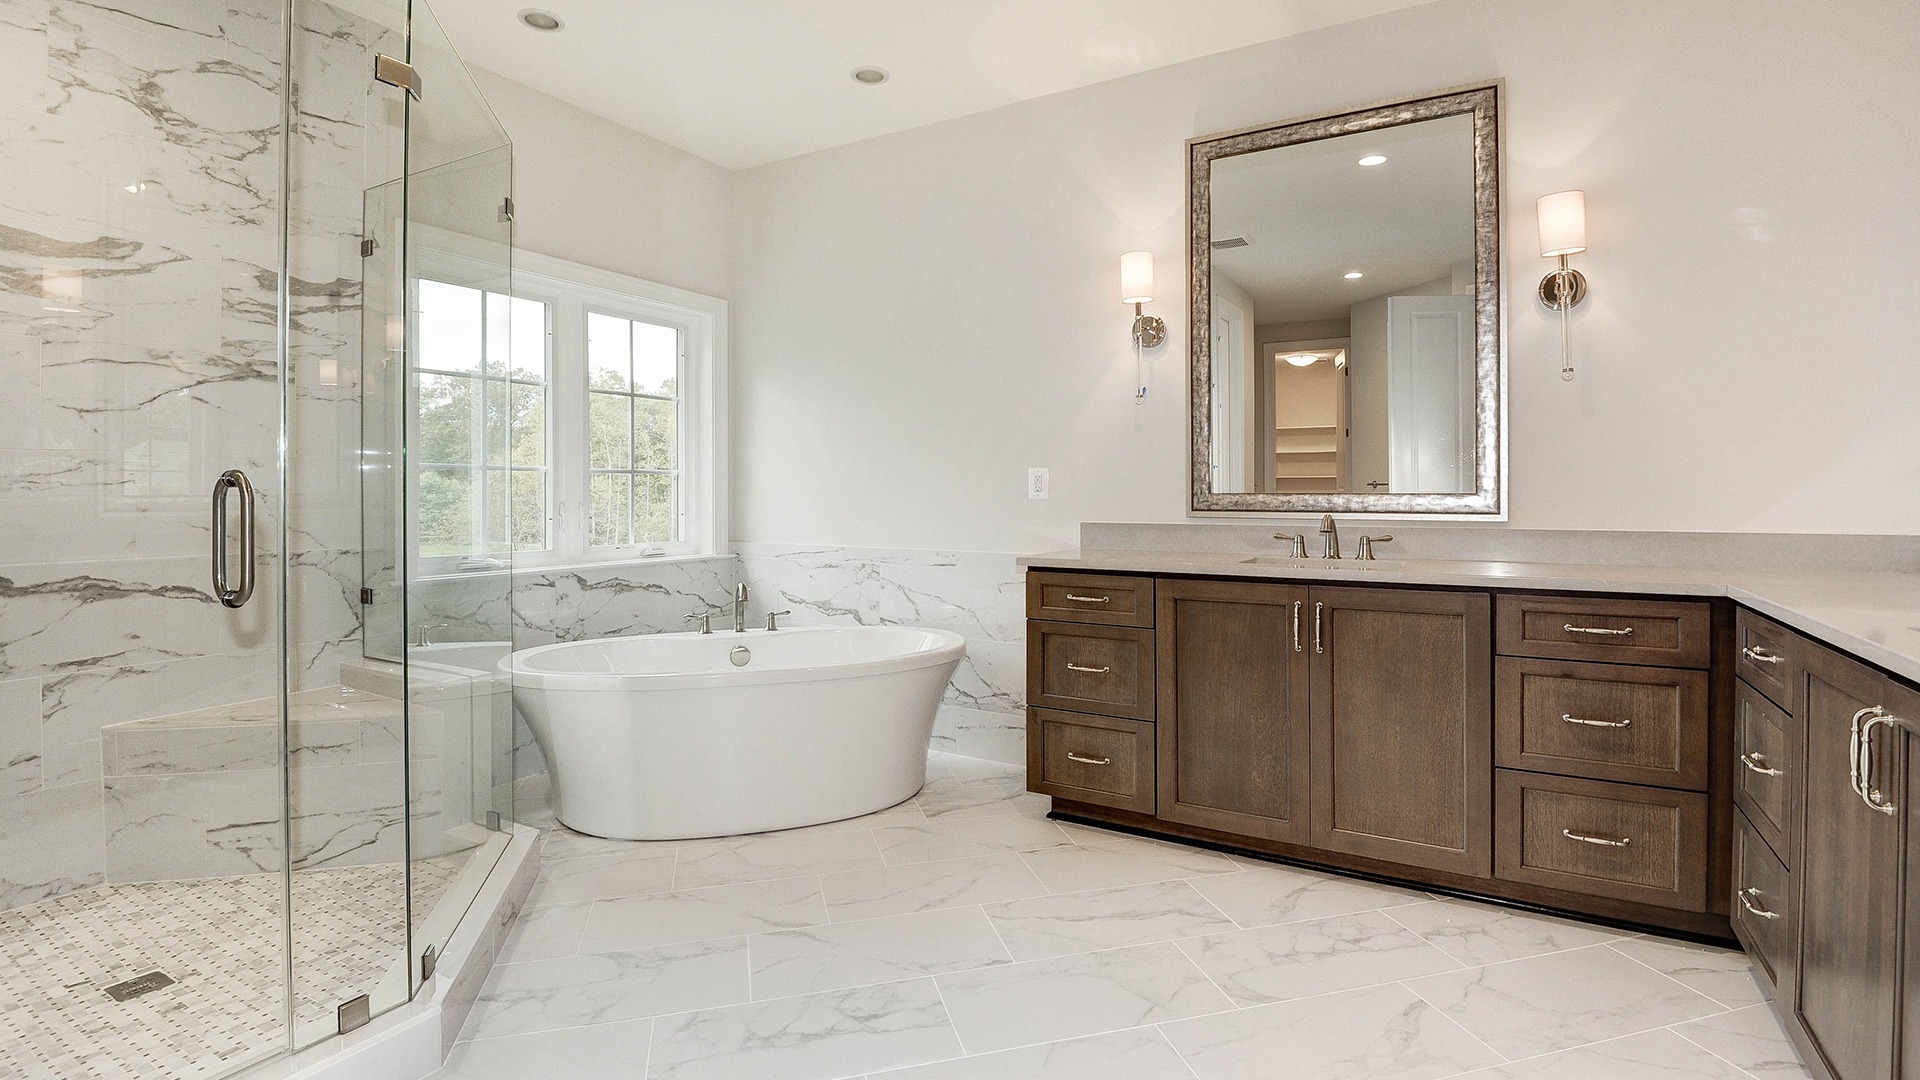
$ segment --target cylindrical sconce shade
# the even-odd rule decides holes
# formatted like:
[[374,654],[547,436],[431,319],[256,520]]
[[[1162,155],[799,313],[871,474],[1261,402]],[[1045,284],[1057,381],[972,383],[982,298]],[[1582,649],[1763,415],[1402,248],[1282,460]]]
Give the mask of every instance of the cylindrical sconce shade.
[[1536,200],[1541,256],[1549,258],[1587,251],[1584,197],[1584,191],[1570,190],[1547,195]]
[[1121,255],[1121,278],[1122,304],[1141,304],[1151,302],[1153,298],[1153,254],[1149,251],[1133,251]]

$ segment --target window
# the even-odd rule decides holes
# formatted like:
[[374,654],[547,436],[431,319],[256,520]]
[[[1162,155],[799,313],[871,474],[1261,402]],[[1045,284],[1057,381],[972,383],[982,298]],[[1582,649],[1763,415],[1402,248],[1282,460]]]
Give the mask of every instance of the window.
[[418,425],[412,464],[422,572],[443,573],[492,568],[510,551],[516,566],[550,565],[717,552],[725,544],[724,429],[726,304],[720,300],[539,256],[515,253],[514,296],[422,278],[418,287],[418,354],[414,364]]

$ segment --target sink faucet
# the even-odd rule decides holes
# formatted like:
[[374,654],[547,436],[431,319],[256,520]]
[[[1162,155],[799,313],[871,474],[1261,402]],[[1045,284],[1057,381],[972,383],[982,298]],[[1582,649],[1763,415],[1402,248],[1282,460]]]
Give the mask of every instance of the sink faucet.
[[749,593],[748,585],[744,581],[737,583],[733,604],[734,630],[737,634],[746,632],[746,616]]
[[1337,560],[1342,558],[1336,525],[1332,516],[1328,514],[1323,516],[1319,529],[1320,534],[1325,538],[1322,558]]

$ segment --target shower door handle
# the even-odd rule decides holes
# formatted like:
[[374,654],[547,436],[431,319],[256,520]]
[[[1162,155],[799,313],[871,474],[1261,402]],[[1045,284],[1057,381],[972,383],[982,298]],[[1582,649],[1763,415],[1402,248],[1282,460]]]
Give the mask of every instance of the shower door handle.
[[[227,608],[240,608],[252,597],[255,583],[255,532],[254,525],[255,489],[244,472],[235,469],[224,472],[216,481],[212,496],[212,581],[215,596]],[[228,492],[237,489],[241,494],[239,517],[241,566],[238,586],[234,585],[228,558]]]

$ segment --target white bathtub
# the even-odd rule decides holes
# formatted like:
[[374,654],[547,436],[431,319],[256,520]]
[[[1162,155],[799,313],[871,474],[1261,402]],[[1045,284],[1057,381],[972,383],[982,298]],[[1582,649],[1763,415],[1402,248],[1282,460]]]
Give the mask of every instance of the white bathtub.
[[544,646],[515,654],[504,662],[512,676],[514,699],[550,762],[556,817],[575,831],[606,837],[653,840],[732,835],[789,828],[859,816],[902,802],[924,786],[927,748],[941,695],[966,648],[959,634],[906,627],[833,627],[624,637]]

